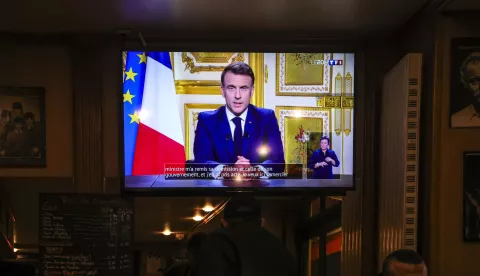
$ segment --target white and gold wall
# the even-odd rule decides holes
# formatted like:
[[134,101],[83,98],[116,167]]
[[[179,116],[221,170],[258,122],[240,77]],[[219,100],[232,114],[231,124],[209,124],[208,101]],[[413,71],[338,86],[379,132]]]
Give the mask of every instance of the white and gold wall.
[[[185,136],[187,159],[193,159],[193,142],[198,113],[202,111],[213,110],[224,104],[220,88],[220,77],[224,67],[232,62],[243,61],[247,63],[253,68],[256,78],[254,95],[252,99],[252,104],[274,110],[278,119],[286,154],[286,162],[293,163],[296,145],[295,137],[300,126],[313,132],[331,136],[331,147],[336,153],[341,163],[340,167],[334,169],[334,174],[353,174],[353,116],[354,74],[354,54],[329,54],[267,53],[263,54],[253,53],[215,53],[193,52],[177,52],[172,54],[173,66],[177,93],[179,97],[179,109],[182,110],[183,130]],[[328,60],[343,60],[343,65],[328,66]]]

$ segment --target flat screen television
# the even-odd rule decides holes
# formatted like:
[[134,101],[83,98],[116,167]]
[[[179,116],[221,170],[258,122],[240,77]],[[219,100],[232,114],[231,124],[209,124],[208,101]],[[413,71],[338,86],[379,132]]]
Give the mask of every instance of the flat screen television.
[[293,53],[211,52],[163,52],[123,51],[123,82],[121,150],[121,166],[123,170],[123,191],[132,192],[140,191],[182,194],[186,193],[197,194],[214,193],[221,191],[256,190],[261,191],[317,191],[322,189],[345,190],[354,189],[355,95],[355,53]]

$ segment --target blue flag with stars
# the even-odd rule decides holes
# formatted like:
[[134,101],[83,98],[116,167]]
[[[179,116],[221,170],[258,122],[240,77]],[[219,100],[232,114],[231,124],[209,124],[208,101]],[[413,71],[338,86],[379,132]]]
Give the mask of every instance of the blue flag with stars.
[[134,157],[136,138],[140,121],[139,114],[142,104],[147,58],[146,52],[127,52],[124,76],[123,89],[124,133],[124,157],[125,175],[132,175],[132,170]]

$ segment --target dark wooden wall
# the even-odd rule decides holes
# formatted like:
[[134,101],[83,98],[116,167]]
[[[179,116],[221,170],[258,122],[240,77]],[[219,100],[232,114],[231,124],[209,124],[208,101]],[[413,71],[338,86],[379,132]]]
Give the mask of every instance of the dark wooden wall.
[[[37,197],[40,192],[118,193],[120,189],[118,162],[118,126],[121,122],[118,113],[118,103],[121,81],[120,52],[123,44],[119,37],[78,35],[74,36],[0,36],[0,49],[9,49],[10,58],[0,54],[14,71],[0,74],[0,84],[18,85],[33,84],[47,87],[47,145],[49,158],[47,168],[37,169],[12,169],[0,171],[0,184],[9,195],[18,219],[18,243],[35,244],[38,236],[36,224],[37,218]],[[400,55],[392,35],[360,39],[340,40],[304,38],[284,39],[283,43],[292,43],[303,49],[322,51],[358,51],[356,94],[356,172],[357,176],[356,191],[348,192],[342,210],[342,222],[344,229],[344,241],[342,274],[350,276],[361,275],[375,275],[376,251],[376,184],[377,126],[380,94],[383,75],[393,66]],[[37,73],[24,74],[20,64],[31,63]],[[223,41],[224,48],[242,46],[232,41]],[[205,42],[201,44],[202,50],[214,49],[204,37]],[[267,49],[269,36],[258,43]],[[30,53],[29,60],[23,57],[25,51]],[[252,44],[242,44],[254,50]],[[154,47],[157,42],[153,41],[149,45]],[[188,45],[184,40],[180,46]],[[139,42],[133,41],[132,46]],[[272,41],[279,40],[272,37]]]

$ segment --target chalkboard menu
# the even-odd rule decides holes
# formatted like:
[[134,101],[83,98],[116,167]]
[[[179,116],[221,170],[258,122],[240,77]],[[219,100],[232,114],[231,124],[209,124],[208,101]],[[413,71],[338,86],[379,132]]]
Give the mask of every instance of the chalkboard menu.
[[40,206],[39,224],[40,268],[41,275],[97,275],[101,276],[118,275],[133,276],[133,258],[130,248],[133,231],[133,210],[131,202],[114,196],[96,195],[75,195],[41,194],[39,202]]

